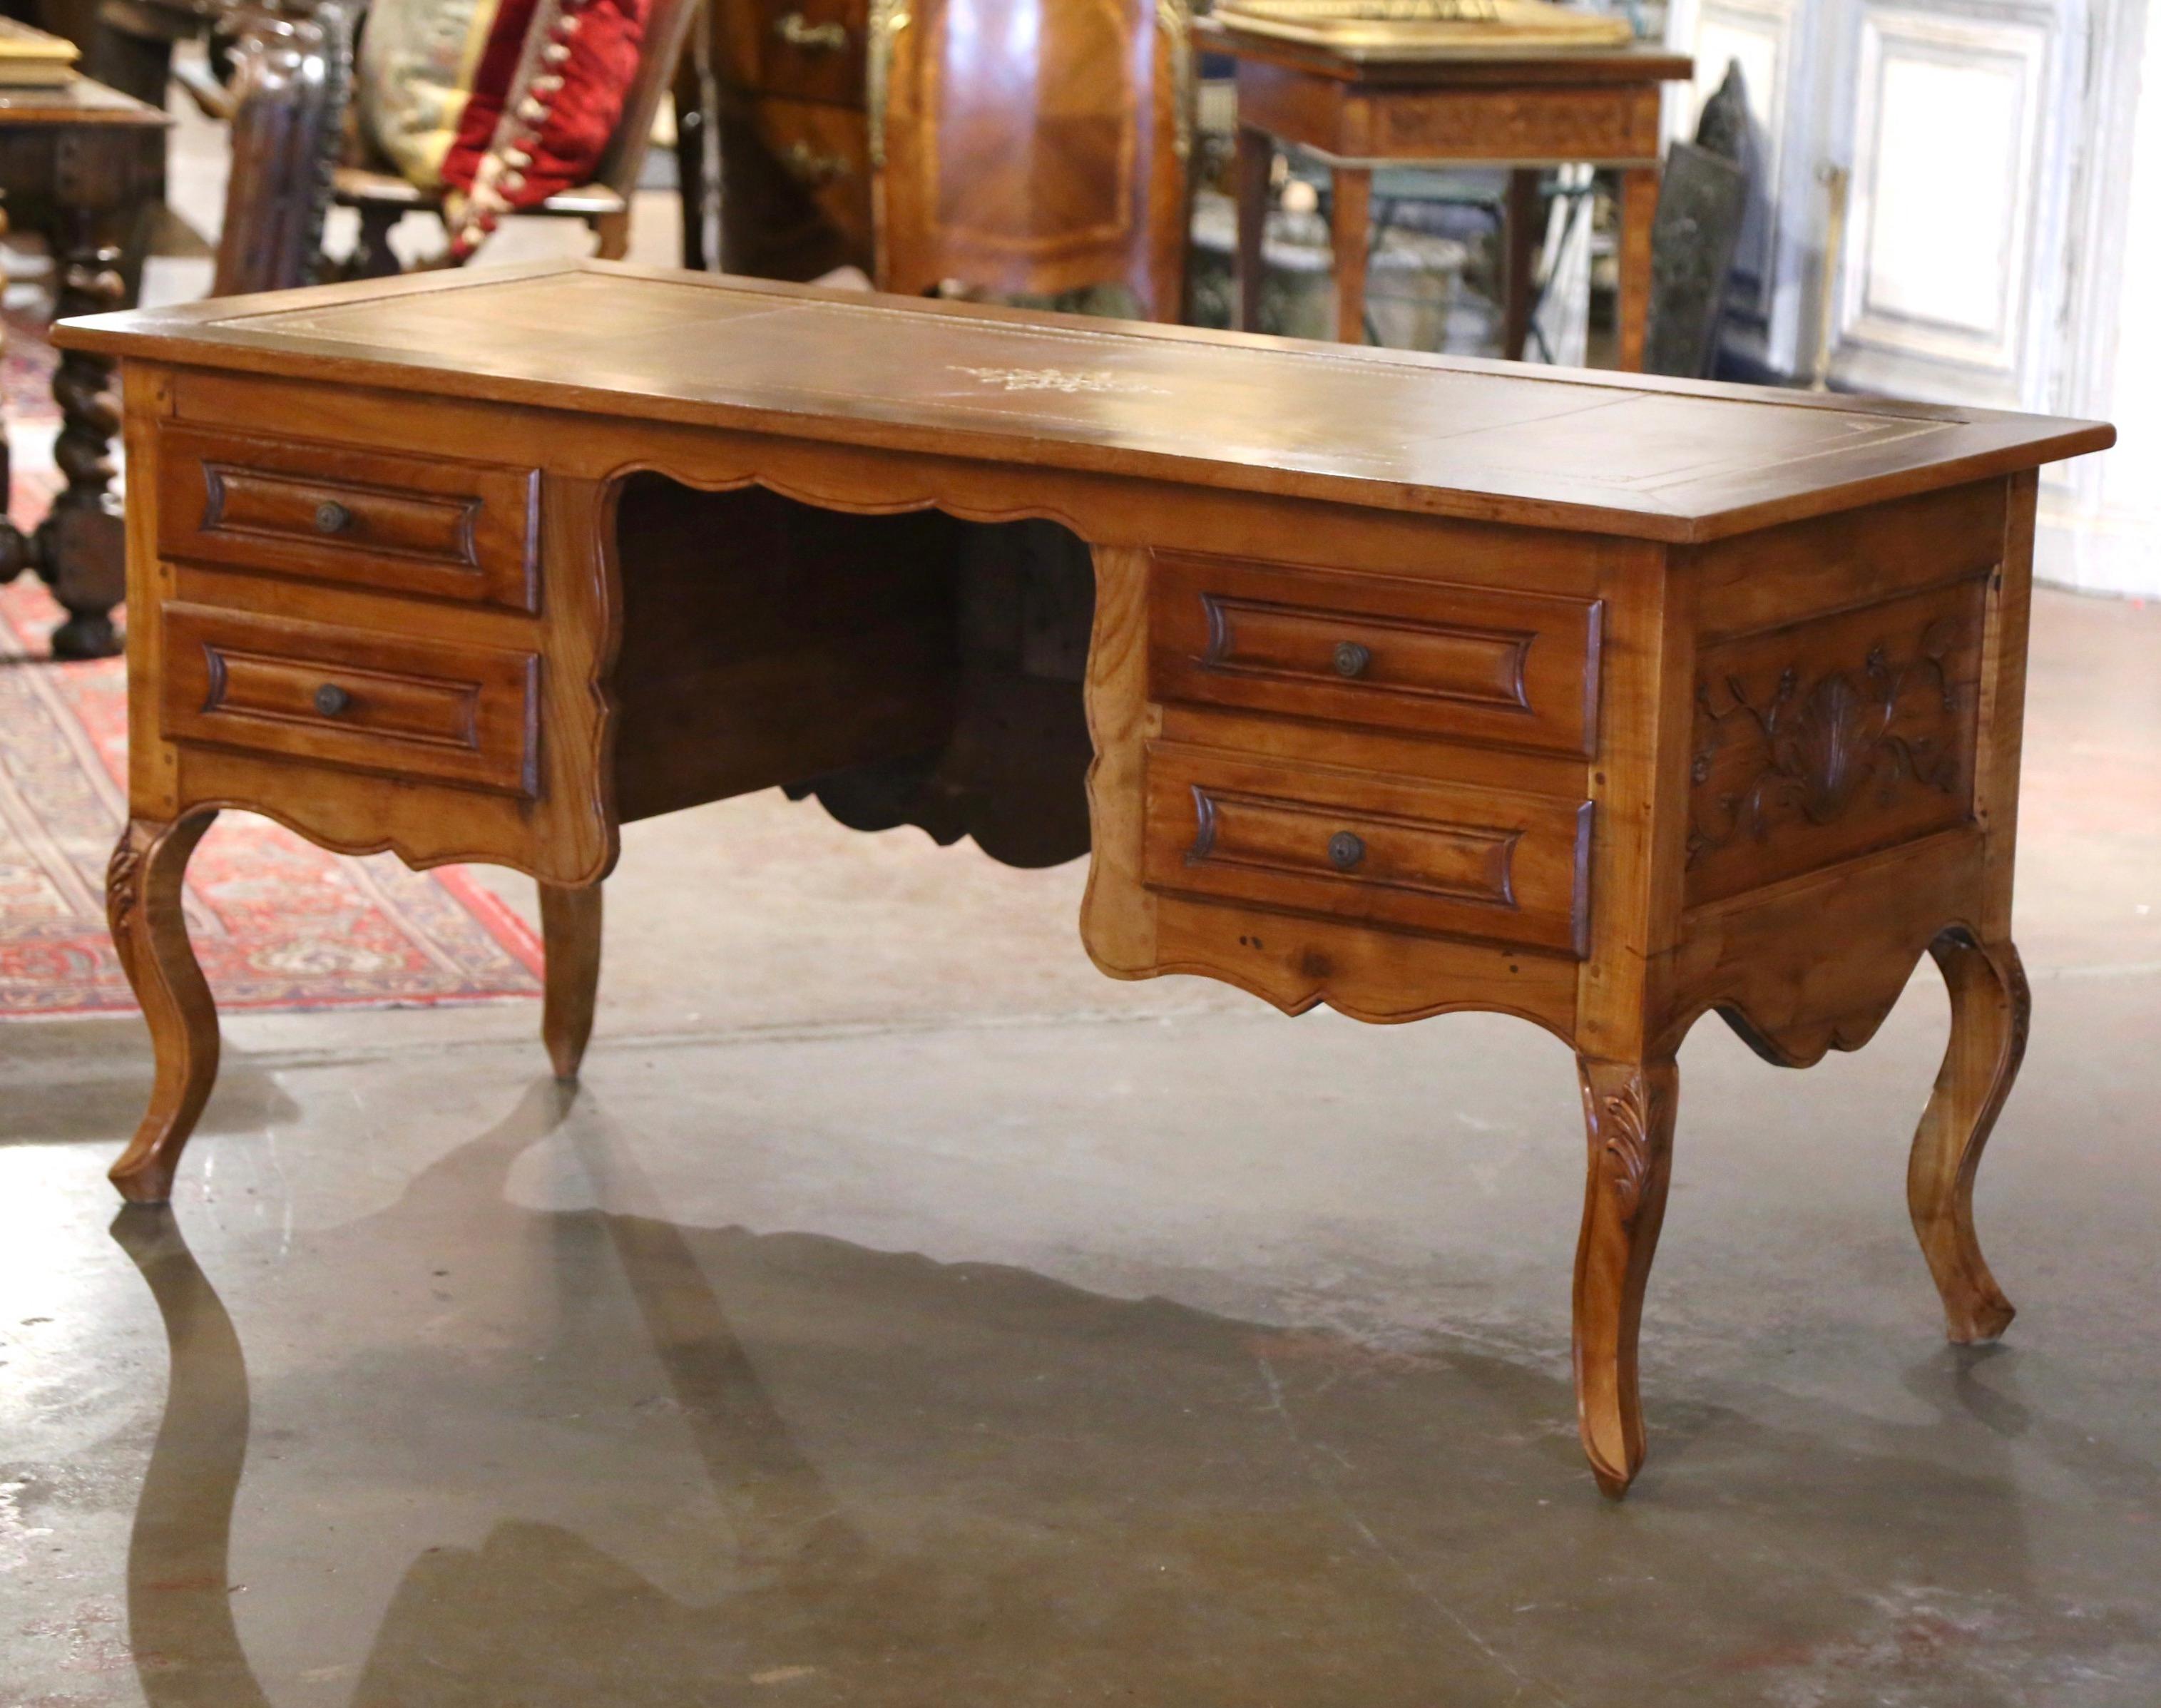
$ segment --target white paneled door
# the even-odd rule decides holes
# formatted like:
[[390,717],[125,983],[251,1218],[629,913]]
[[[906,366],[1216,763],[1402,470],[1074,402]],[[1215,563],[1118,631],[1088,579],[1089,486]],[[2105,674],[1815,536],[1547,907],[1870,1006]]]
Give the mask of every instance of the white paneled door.
[[[2152,279],[2131,276],[2140,235],[2161,228],[2161,87],[2140,71],[2161,72],[2146,0],[1674,0],[1669,37],[1698,59],[1693,101],[1676,102],[1669,121],[1683,134],[1732,62],[1742,68],[1755,131],[1755,198],[1742,237],[1720,339],[1726,367],[1743,377],[1808,381],[1825,373],[1833,387],[1895,396],[2102,417],[2132,409],[2161,375],[2123,373],[2129,331],[2151,314]],[[2128,435],[2117,452],[2048,471],[2043,491],[2044,562],[2056,543],[2056,573],[2084,585],[2161,593],[2161,529],[2138,542],[2125,495],[2161,491],[2161,443],[2140,450]],[[1830,181],[1844,174],[1842,233]]]
[[1860,0],[1852,8],[1854,73],[1848,98],[1834,107],[1851,163],[1849,220],[1835,285],[1833,383],[1868,391],[2036,409],[2050,408],[2070,274],[2065,231],[2077,174],[2085,38],[2083,0],[1987,7]]

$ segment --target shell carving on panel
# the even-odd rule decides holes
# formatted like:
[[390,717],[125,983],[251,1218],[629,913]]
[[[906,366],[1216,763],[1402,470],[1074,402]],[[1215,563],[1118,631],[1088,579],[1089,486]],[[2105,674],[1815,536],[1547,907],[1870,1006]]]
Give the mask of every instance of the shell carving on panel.
[[[1962,775],[1961,752],[1947,730],[1956,698],[1945,661],[1966,642],[1961,622],[1945,618],[1928,625],[1909,659],[1894,664],[1882,644],[1872,646],[1856,671],[1830,669],[1804,686],[1799,669],[1786,668],[1767,698],[1757,699],[1738,675],[1697,685],[1698,736],[1691,777],[1697,791],[1688,838],[1689,864],[1745,836],[1763,841],[1779,821],[1795,814],[1820,826],[1840,820],[1866,796],[1887,805],[1909,789],[1955,793]],[[1750,744],[1752,757],[1738,771],[1721,760],[1736,740]],[[1705,788],[1721,768],[1729,783],[1714,791]]]

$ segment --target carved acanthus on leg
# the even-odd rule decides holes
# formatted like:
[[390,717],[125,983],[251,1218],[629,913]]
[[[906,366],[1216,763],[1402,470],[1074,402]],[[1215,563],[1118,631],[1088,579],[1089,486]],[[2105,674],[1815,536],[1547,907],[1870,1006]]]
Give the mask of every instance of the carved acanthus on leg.
[[126,827],[108,865],[107,914],[116,950],[149,1026],[155,1056],[155,1078],[149,1107],[130,1145],[109,1175],[125,1198],[141,1204],[167,1201],[177,1162],[216,1078],[220,1034],[213,1000],[186,935],[182,899],[185,867],[196,844],[216,815],[206,811],[167,823],[134,818]]
[[1590,1150],[1587,1183],[1574,1287],[1574,1360],[1581,1439],[1601,1489],[1611,1497],[1622,1495],[1643,1461],[1647,1448],[1638,1395],[1637,1351],[1643,1301],[1665,1205],[1678,1086],[1676,1068],[1671,1060],[1627,1064],[1579,1058]]
[[602,891],[600,885],[569,888],[543,883],[539,891],[545,961],[543,1039],[558,1080],[575,1081],[592,1027],[600,966],[602,929]]
[[2021,1064],[2027,1038],[2031,1000],[2019,956],[2009,942],[1983,945],[1961,929],[1939,935],[1930,947],[1950,994],[1951,1026],[1945,1055],[1911,1151],[1908,1182],[1908,1208],[1927,1262],[1944,1300],[1949,1338],[1959,1343],[1992,1340],[2007,1328],[2015,1311],[1996,1283],[1980,1250],[1972,1222],[1972,1194],[1981,1153]]

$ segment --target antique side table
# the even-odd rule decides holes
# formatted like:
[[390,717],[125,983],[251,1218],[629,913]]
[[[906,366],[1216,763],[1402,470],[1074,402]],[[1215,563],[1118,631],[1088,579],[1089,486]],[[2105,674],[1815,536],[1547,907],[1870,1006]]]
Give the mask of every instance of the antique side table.
[[129,1199],[161,1201],[216,1072],[218,1027],[180,903],[189,852],[220,809],[263,811],[330,848],[512,865],[539,881],[549,970],[543,1032],[559,1074],[575,1075],[592,1018],[602,883],[627,820],[777,784],[810,792],[862,829],[911,818],[1020,864],[1088,854],[1082,943],[1112,976],[1210,975],[1296,1013],[1323,1002],[1371,1022],[1496,1009],[1548,1028],[1577,1054],[1590,1143],[1573,1305],[1581,1438],[1601,1487],[1618,1493],[1643,1460],[1637,1326],[1666,1196],[1682,1037],[1715,1010],[1771,1061],[1795,1067],[1866,1042],[1929,953],[1950,987],[1952,1036],[1910,1155],[1908,1204],[1955,1340],[1992,1336],[2012,1315],[1974,1239],[1973,1174],[2023,1047],[2027,1007],[2009,914],[2037,465],[2112,442],[2099,424],[1533,367],[838,293],[588,263],[419,275],[76,321],[63,343],[126,361],[132,820],[109,868],[111,925],[158,1052],[152,1105],[113,1177]]
[[1661,84],[1691,76],[1692,60],[1653,46],[1396,57],[1291,41],[1201,18],[1193,25],[1195,48],[1234,58],[1237,107],[1238,325],[1251,329],[1258,313],[1262,237],[1276,143],[1299,143],[1331,164],[1337,340],[1362,344],[1372,169],[1383,164],[1510,165],[1503,354],[1520,357],[1528,327],[1530,259],[1539,237],[1539,168],[1579,162],[1620,169],[1619,367],[1641,370],[1650,290],[1651,232],[1659,180]]
[[[136,248],[143,221],[164,197],[165,112],[79,76],[55,88],[0,88],[0,182],[8,222],[47,236],[56,273],[56,315],[65,317],[118,306],[132,294],[123,251]],[[27,536],[0,514],[0,582],[34,568],[69,614],[50,642],[56,658],[109,656],[121,648],[109,616],[124,590],[123,523],[110,487],[114,474],[110,445],[120,422],[109,360],[86,351],[65,353],[53,381],[63,420],[55,453],[66,484],[34,536]],[[7,492],[7,449],[0,438],[0,495]]]

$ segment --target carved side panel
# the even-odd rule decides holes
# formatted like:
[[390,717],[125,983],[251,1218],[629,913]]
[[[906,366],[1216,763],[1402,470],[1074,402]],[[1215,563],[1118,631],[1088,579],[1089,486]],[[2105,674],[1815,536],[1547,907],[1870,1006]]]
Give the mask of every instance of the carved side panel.
[[1685,897],[1690,906],[1716,900],[1970,820],[1987,578],[1977,576],[1948,586],[1721,643],[1701,654],[1696,685]]

